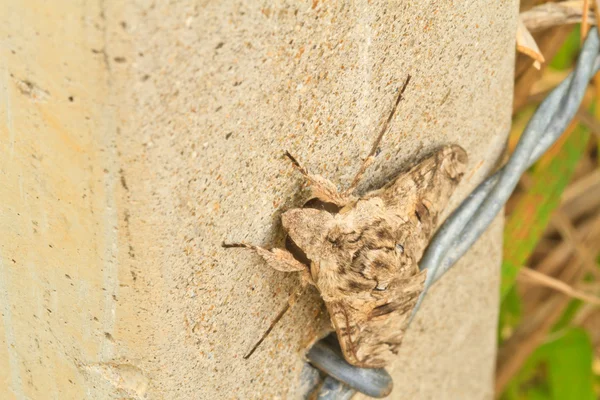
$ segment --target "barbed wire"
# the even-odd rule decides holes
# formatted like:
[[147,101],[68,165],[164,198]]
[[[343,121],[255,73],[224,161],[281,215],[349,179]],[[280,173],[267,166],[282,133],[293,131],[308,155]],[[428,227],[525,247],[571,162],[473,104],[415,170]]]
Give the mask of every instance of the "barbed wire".
[[[500,169],[480,184],[445,221],[432,239],[419,264],[421,270],[428,270],[424,288],[414,308],[408,323],[414,318],[429,290],[470,248],[483,233],[502,209],[518,183],[523,173],[544,154],[566,129],[578,111],[589,83],[600,68],[600,40],[597,30],[594,26],[590,31],[583,45],[573,72],[546,97],[530,120],[508,162]],[[328,375],[319,389],[318,400],[349,400],[357,391],[373,397],[385,397],[391,392],[393,383],[390,375],[383,369],[371,369],[354,367],[344,360],[335,337],[329,337],[314,345],[306,355],[312,365]]]

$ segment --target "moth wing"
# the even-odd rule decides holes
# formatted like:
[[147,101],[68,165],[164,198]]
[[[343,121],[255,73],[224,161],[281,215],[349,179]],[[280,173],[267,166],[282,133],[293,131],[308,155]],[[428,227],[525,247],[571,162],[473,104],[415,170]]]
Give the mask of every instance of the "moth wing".
[[436,229],[440,213],[446,208],[448,201],[466,170],[468,158],[464,149],[456,145],[450,145],[442,148],[432,155],[422,161],[407,172],[400,175],[392,182],[381,189],[371,193],[368,197],[376,196],[381,197],[389,211],[402,219],[408,219],[405,227],[408,231],[410,242],[406,244],[415,260],[419,260]]
[[[314,235],[307,235],[306,246],[318,244],[319,251],[311,259],[320,267],[315,282],[327,306],[343,352],[347,361],[356,366],[374,368],[387,366],[396,354],[404,336],[404,327],[423,289],[426,272],[419,272],[417,265],[438,223],[438,218],[466,169],[467,157],[466,152],[458,146],[448,146],[441,149],[381,189],[368,194],[347,210],[337,215],[336,224],[331,224],[327,218],[317,219],[319,226],[327,228],[329,244],[322,236],[317,241]],[[303,223],[294,224],[305,228],[308,223],[306,214]]]
[[412,311],[423,288],[426,275],[424,271],[407,278],[395,280],[388,288],[385,295],[378,301],[371,298],[354,298],[348,297],[338,300],[326,302],[327,307],[345,358],[350,363],[356,366],[370,368],[380,368],[390,364],[400,347],[404,334],[403,326]]

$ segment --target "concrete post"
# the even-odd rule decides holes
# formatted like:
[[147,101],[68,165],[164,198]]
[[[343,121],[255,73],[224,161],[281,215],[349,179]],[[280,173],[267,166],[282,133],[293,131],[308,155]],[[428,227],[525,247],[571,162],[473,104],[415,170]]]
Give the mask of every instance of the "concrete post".
[[[402,80],[410,73],[413,79],[374,166],[369,169],[362,190],[375,187],[441,144],[458,143],[470,153],[469,172],[451,202],[454,207],[491,170],[502,151],[510,123],[517,1],[444,2],[332,1],[293,2],[119,1],[21,0],[0,3],[2,42],[0,49],[0,205],[0,312],[0,399],[102,399],[127,397],[136,399],[301,398],[308,389],[302,379],[303,351],[322,331],[327,318],[317,294],[311,291],[293,307],[250,360],[241,359],[288,299],[288,295],[299,282],[298,276],[272,271],[251,253],[226,252],[219,246],[224,239],[266,244],[281,241],[278,216],[307,197],[300,178],[281,155],[289,149],[312,170],[346,186],[369,148]],[[391,371],[396,381],[392,398],[479,399],[492,397],[499,262],[501,258],[501,222],[497,223],[431,293]]]

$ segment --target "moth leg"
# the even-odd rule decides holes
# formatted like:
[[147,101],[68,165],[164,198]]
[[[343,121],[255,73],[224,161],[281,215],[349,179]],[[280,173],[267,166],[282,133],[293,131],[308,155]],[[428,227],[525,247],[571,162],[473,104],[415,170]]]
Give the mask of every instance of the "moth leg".
[[335,185],[329,180],[319,175],[315,175],[308,172],[308,170],[301,165],[290,153],[286,151],[285,155],[290,159],[295,169],[296,169],[310,182],[313,195],[320,200],[342,207],[354,200],[352,196],[340,193]]
[[278,314],[272,321],[267,329],[246,355],[243,356],[244,359],[248,359],[257,349],[263,342],[273,329],[275,326],[304,293],[305,286],[302,287],[292,292],[289,297],[287,302]]
[[262,257],[270,267],[283,272],[289,272],[308,271],[308,267],[304,264],[294,258],[292,254],[286,250],[277,248],[270,249],[272,250],[244,243],[224,243],[221,245],[225,248],[246,248],[254,251]]
[[399,91],[397,98],[392,109],[379,134],[373,144],[369,154],[364,160],[353,180],[350,186],[342,195],[347,196],[351,195],[356,189],[364,174],[368,167],[372,164],[377,153],[379,145],[384,135],[387,131],[390,123],[402,98],[402,96],[412,76],[408,75],[402,87]]
[[297,301],[305,291],[307,284],[313,282],[308,271],[308,267],[304,264],[295,259],[291,253],[283,249],[275,248],[270,250],[256,246],[244,243],[222,243],[223,248],[246,248],[257,252],[267,263],[271,267],[279,271],[288,272],[302,272],[302,278],[301,285],[292,292],[283,308],[272,321],[267,329],[259,339],[247,353],[242,357],[247,360],[257,349],[271,332],[275,326]]

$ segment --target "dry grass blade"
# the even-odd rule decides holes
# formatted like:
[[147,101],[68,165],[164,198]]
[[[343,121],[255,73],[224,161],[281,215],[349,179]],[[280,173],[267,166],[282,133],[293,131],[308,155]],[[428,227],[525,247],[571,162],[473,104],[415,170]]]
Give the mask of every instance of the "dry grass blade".
[[[544,259],[535,266],[536,271],[551,276],[558,276],[565,265],[569,266],[569,260],[573,258],[574,248],[570,243],[564,241],[549,252]],[[542,290],[533,290],[535,286],[527,282],[522,282],[519,286],[524,306],[530,310],[534,310],[544,302],[547,297],[548,293]],[[592,247],[600,237],[600,216],[595,216],[583,222],[578,226],[578,230],[581,235],[584,245]]]
[[545,256],[549,254],[557,248],[562,243],[562,239],[556,239],[547,237],[543,237],[537,245],[535,249],[533,258],[540,261],[530,262],[531,265],[537,265]]
[[[561,210],[567,208],[563,206],[555,211],[550,221],[550,225],[558,231],[567,244],[573,248],[585,267],[596,279],[600,280],[600,271],[596,266],[595,260],[591,252],[584,243],[584,236],[580,234],[573,225],[570,218]],[[527,173],[524,173],[520,181],[520,185],[528,189],[532,185],[531,178]],[[585,200],[590,197],[584,195]],[[588,189],[590,183],[586,182]],[[591,200],[600,200],[597,198]],[[587,194],[587,190],[583,193]]]
[[600,140],[600,122],[590,113],[586,109],[581,108],[577,111],[576,118],[582,123]]
[[[591,197],[595,200],[593,204],[600,206],[600,187],[600,169],[596,169],[591,173],[573,183],[565,190],[561,199],[561,210],[572,207],[580,208],[582,205],[578,202],[587,197]],[[590,207],[587,211],[591,211]]]
[[[589,3],[584,12],[584,5],[588,2],[586,1],[568,1],[556,3],[544,3],[520,14],[521,19],[528,30],[533,33],[538,32],[557,26],[574,24],[582,22],[584,15],[589,13]],[[591,25],[596,25],[596,17],[587,16],[587,23]]]
[[533,66],[537,69],[541,69],[541,63],[545,63],[545,59],[540,50],[536,42],[521,20],[519,20],[517,28],[517,35],[516,39],[517,45],[517,51],[528,56],[534,60]]
[[[550,80],[546,79],[546,81],[536,81],[532,87],[532,93],[528,98],[526,104],[538,104],[543,101],[562,79],[566,78],[571,71],[570,69],[568,70],[556,71],[552,71],[552,80],[555,80],[556,84],[548,84]],[[589,100],[583,105],[584,109],[589,107],[590,101],[595,98],[595,90],[591,85],[586,91],[584,98]],[[538,89],[539,85],[542,87]],[[543,78],[546,78],[545,74]]]
[[583,239],[573,226],[570,220],[558,209],[553,216],[551,221],[551,225],[555,226],[563,238],[574,248],[577,255],[580,259],[587,270],[594,275],[595,279],[600,279],[600,271],[596,265],[595,258],[587,247],[582,243]]
[[[578,311],[572,321],[573,325],[582,325],[591,315],[600,313],[600,312],[596,306],[588,304],[584,304]],[[597,333],[600,335],[600,332]]]
[[[570,185],[565,191],[562,196],[560,210],[569,220],[577,220],[585,215],[589,215],[600,208],[600,169],[595,170]],[[548,234],[554,233],[554,230],[549,230]]]
[[589,0],[583,0],[582,5],[582,12],[581,31],[580,40],[582,44],[585,39],[589,31],[590,27],[589,20]]
[[[514,91],[513,112],[517,111],[528,102],[528,98],[531,91],[532,86],[539,80],[542,75],[542,70],[531,68],[532,60],[528,57],[521,55],[517,60],[517,64],[515,68],[515,75],[516,77]],[[535,36],[535,40],[541,52],[546,59],[552,59],[558,51],[566,38],[573,28],[570,26],[560,26],[542,33]]]
[[600,310],[599,308],[589,304],[583,304],[574,317],[571,324],[584,328],[588,333],[593,345],[596,349],[596,356],[598,360],[600,357]]
[[522,276],[531,281],[556,290],[570,297],[574,298],[596,305],[600,306],[600,298],[584,293],[575,289],[571,286],[559,280],[531,269],[529,268],[522,268],[520,274]]

